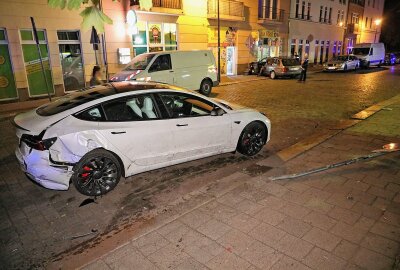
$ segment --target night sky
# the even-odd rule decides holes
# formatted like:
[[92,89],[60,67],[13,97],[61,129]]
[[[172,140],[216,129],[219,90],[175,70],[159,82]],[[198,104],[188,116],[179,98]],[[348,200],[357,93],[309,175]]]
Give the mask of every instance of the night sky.
[[381,42],[384,42],[386,46],[386,50],[391,52],[398,51],[400,52],[400,0],[385,0],[385,4],[383,17],[382,24],[382,29]]

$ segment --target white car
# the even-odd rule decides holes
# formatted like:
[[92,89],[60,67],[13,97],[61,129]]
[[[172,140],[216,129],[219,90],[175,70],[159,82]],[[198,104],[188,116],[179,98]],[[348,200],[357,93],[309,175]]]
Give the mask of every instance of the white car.
[[324,65],[324,71],[340,71],[357,70],[360,66],[360,62],[359,60],[356,56],[352,55],[341,55],[335,57],[326,63]]
[[15,151],[22,168],[30,178],[48,189],[67,190],[71,181],[80,193],[90,196],[105,194],[115,188],[122,176],[126,177],[146,171],[222,153],[238,151],[246,156],[256,155],[270,138],[271,126],[269,119],[261,113],[254,110],[214,99],[207,98],[197,93],[164,84],[148,82],[117,82],[94,87],[69,94],[55,101],[28,112],[17,115],[14,119],[19,145]]

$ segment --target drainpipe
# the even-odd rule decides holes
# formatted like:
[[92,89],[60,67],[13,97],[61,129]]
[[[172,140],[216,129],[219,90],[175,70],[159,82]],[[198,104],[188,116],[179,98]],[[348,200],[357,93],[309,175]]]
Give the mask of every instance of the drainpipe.
[[218,34],[218,82],[222,81],[221,80],[221,70],[220,55],[221,57],[220,48],[220,9],[219,0],[217,0],[217,14]]

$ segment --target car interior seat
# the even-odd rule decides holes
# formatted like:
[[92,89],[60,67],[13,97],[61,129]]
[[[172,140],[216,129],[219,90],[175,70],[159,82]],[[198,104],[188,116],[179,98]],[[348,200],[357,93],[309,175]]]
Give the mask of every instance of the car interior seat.
[[143,118],[142,112],[137,103],[136,99],[132,99],[128,101],[127,100],[126,105],[131,108],[133,112],[137,115],[137,117]]
[[153,109],[154,109],[152,99],[149,97],[145,97],[143,102],[143,106],[141,110],[147,117],[147,118],[152,119],[157,118],[157,117]]

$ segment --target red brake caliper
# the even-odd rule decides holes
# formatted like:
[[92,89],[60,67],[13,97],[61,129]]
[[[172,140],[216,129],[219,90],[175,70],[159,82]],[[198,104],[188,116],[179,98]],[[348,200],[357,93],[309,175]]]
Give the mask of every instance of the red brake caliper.
[[84,178],[84,181],[87,181],[87,179],[90,173],[89,173],[91,170],[91,168],[87,166],[84,166],[83,169],[85,172],[80,175]]

